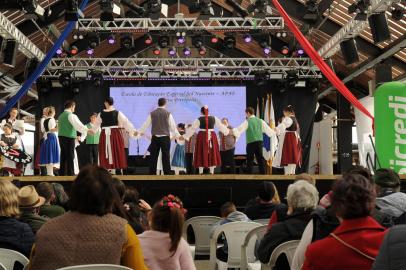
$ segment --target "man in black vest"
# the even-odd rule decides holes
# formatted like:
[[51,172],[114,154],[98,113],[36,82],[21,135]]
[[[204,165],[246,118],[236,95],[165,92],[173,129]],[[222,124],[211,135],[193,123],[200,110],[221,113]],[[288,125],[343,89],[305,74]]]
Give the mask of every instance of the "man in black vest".
[[151,125],[151,141],[150,152],[151,158],[149,166],[149,173],[152,175],[156,174],[157,161],[158,159],[160,149],[162,153],[162,160],[163,170],[165,175],[174,174],[171,170],[170,161],[170,132],[174,133],[176,138],[181,137],[178,131],[173,117],[170,112],[167,111],[165,107],[167,102],[165,98],[160,98],[158,101],[158,108],[150,113],[147,119],[137,133],[144,133],[147,128]]

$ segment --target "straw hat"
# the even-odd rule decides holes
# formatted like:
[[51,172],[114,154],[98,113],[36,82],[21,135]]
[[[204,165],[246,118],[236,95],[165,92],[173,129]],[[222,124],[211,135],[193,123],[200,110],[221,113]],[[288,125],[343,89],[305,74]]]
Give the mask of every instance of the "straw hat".
[[45,198],[39,196],[33,185],[29,185],[21,188],[18,193],[19,207],[22,208],[35,208],[41,206],[45,203]]

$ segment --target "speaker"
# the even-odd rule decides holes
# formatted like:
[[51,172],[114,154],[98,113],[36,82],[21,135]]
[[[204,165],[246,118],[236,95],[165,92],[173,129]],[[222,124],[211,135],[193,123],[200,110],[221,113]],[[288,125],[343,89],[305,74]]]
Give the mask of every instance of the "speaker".
[[385,12],[381,12],[383,13],[372,14],[368,19],[371,32],[374,42],[377,43],[390,39],[390,32],[388,26],[386,17]]
[[392,66],[389,64],[385,63],[381,63],[381,64],[376,65],[375,70],[375,77],[376,85],[378,86],[386,82],[391,82],[392,80]]
[[352,39],[345,40],[340,43],[341,51],[343,55],[345,61],[347,65],[355,63],[359,61],[359,58],[356,43],[355,39],[351,38]]
[[8,39],[7,41],[6,39],[5,45],[3,48],[3,64],[13,67],[15,67],[16,57],[17,52],[18,48],[18,45],[16,41],[12,39]]

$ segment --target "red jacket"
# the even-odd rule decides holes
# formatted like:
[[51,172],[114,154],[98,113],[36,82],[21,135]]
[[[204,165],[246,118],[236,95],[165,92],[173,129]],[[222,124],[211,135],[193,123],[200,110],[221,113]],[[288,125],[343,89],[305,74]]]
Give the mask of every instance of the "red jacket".
[[[330,235],[324,239],[315,242],[308,246],[305,255],[305,261],[302,270],[350,270],[368,270],[372,268],[373,261],[367,258],[341,243]],[[345,242],[361,251],[365,254],[374,258],[377,256],[379,249],[384,237],[386,228],[383,227],[371,217],[351,219],[345,220],[332,232]]]

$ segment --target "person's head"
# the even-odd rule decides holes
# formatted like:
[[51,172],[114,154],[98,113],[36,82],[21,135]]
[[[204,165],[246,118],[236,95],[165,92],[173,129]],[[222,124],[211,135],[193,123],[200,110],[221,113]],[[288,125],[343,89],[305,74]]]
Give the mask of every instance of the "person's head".
[[315,186],[304,180],[299,180],[288,186],[287,195],[287,201],[289,209],[291,213],[299,209],[306,211],[315,209],[318,203],[319,199],[319,194]]
[[177,129],[179,132],[184,131],[185,131],[185,124],[184,123],[180,123],[177,125]]
[[53,188],[55,196],[55,199],[54,204],[57,205],[64,207],[66,207],[67,204],[69,200],[69,197],[66,192],[63,186],[59,183],[52,183]]
[[370,170],[362,166],[358,165],[354,165],[350,167],[344,174],[359,174],[363,176],[369,180],[371,182],[373,182],[372,175]]
[[289,117],[290,116],[294,116],[295,114],[294,110],[292,105],[287,105],[283,110],[284,117],[285,116]]
[[9,112],[9,118],[14,119],[16,119],[18,115],[18,109],[16,108],[12,108]]
[[123,201],[126,189],[124,182],[119,179],[115,177],[112,178],[113,184],[115,188],[118,193],[120,200]]
[[152,230],[169,233],[171,241],[171,245],[169,251],[174,254],[177,249],[182,236],[182,233],[184,221],[184,215],[186,211],[183,207],[182,201],[177,197],[173,195],[168,195],[155,204],[152,210],[151,215],[151,226]]
[[13,182],[6,180],[1,180],[0,183],[0,216],[9,217],[18,217],[19,213],[20,213],[19,209],[18,192],[18,188],[11,183]]
[[396,172],[391,169],[377,169],[373,178],[375,184],[376,192],[378,196],[384,193],[391,192],[399,192],[400,190],[401,185],[399,176]]
[[333,187],[331,196],[332,208],[338,217],[342,219],[351,219],[364,217],[368,216],[374,207],[375,197],[376,197],[373,185],[369,180],[360,174],[344,174],[342,178],[336,181]]
[[222,118],[222,120],[221,120],[223,125],[228,126],[229,125],[228,118]]
[[123,202],[125,203],[129,202],[134,203],[138,205],[138,203],[139,199],[140,199],[138,190],[134,187],[130,186],[127,186],[125,190],[124,198]]
[[164,98],[159,98],[158,101],[158,106],[161,107],[165,106],[167,102],[168,101]]
[[94,112],[90,115],[90,121],[91,123],[95,123],[97,118],[97,114],[98,113]]
[[314,177],[309,174],[305,173],[301,173],[301,174],[295,176],[295,180],[297,181],[298,180],[304,180],[315,186],[316,185],[316,181]]
[[255,114],[255,112],[254,108],[250,107],[247,107],[245,111],[246,115],[246,117],[249,117]]
[[55,195],[53,187],[51,183],[47,182],[42,182],[37,185],[36,190],[39,195],[45,198],[45,203],[48,204],[55,200]]
[[43,111],[42,115],[43,113],[43,116],[48,116],[48,111],[49,107],[44,107],[42,113]]
[[200,108],[202,109],[200,110],[202,115],[206,115],[206,111],[208,115],[209,111],[209,110],[207,106],[206,105]]
[[39,195],[33,185],[28,185],[19,189],[18,194],[19,207],[21,211],[26,212],[38,213],[39,211],[39,207],[41,207],[45,202],[45,198]]
[[105,97],[104,104],[105,108],[108,108],[114,105],[114,99],[111,97],[107,97],[106,99]]
[[231,202],[225,202],[220,208],[220,213],[222,218],[227,218],[228,215],[236,211],[237,211],[236,206]]
[[78,174],[71,187],[71,198],[69,202],[69,206],[70,210],[84,214],[103,216],[104,215],[112,212],[113,208],[113,204],[115,200],[119,200],[117,191],[114,187],[111,175],[107,170],[101,167],[89,165],[83,168]]
[[53,106],[49,106],[48,108],[47,106],[46,116],[49,117],[54,117],[55,115],[55,107]]
[[275,192],[275,188],[272,182],[264,181],[258,185],[257,191],[258,197],[262,202],[267,203],[271,202],[274,196]]
[[73,113],[75,110],[76,104],[73,100],[70,100],[66,101],[64,105],[64,109],[67,109],[72,111]]
[[6,123],[5,125],[4,123],[3,130],[6,135],[10,135],[12,132],[12,125],[10,123]]

